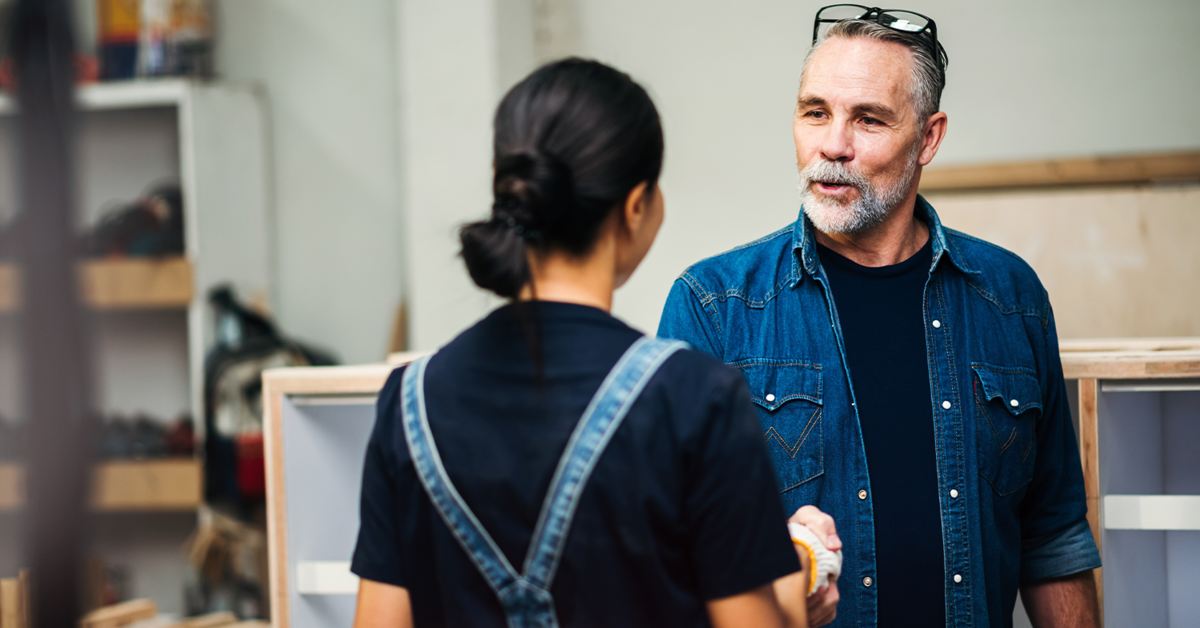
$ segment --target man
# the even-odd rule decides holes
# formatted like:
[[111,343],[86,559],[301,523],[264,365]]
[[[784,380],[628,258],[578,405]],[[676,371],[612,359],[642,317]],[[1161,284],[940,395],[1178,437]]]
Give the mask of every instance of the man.
[[[838,583],[837,626],[1010,626],[1018,588],[1034,626],[1097,626],[1097,598],[1092,572],[1101,562],[1088,527],[1081,469],[1062,376],[1054,321],[1046,293],[1031,268],[1003,249],[942,226],[934,210],[917,192],[922,168],[931,162],[947,130],[947,114],[937,111],[944,80],[944,55],[931,19],[862,7],[860,19],[817,19],[834,23],[805,59],[794,122],[802,211],[794,225],[690,267],[672,286],[658,335],[686,340],[744,371],[759,411],[786,507],[831,515],[838,529],[829,542],[842,546],[845,564]],[[837,590],[810,603],[810,615],[828,622]]]

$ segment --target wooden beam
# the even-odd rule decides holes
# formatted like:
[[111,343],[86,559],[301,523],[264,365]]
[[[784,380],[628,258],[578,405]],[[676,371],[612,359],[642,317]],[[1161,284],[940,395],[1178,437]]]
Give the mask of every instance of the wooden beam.
[[956,192],[1007,189],[1094,186],[1133,185],[1159,183],[1200,182],[1200,151],[1175,153],[1081,158],[985,164],[927,169],[921,175],[920,189],[921,193]]
[[[1101,535],[1101,498],[1099,485],[1098,422],[1098,383],[1096,379],[1079,379],[1078,384],[1078,395],[1080,426],[1080,452],[1083,471],[1088,523],[1098,549],[1102,552]],[[1102,567],[1092,570],[1097,590],[1101,619],[1103,623],[1103,580]]]

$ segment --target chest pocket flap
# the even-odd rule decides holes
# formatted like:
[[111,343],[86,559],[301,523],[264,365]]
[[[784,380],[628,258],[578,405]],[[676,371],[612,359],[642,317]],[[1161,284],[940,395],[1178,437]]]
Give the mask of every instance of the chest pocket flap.
[[753,401],[766,410],[774,411],[789,402],[803,399],[817,405],[822,405],[822,381],[820,367],[813,364],[792,362],[775,363],[764,361],[754,361],[743,365],[735,364],[743,371],[750,389]]
[[1034,375],[1024,369],[1013,369],[996,367],[978,363],[972,365],[981,385],[984,404],[998,400],[1009,413],[1015,417],[1031,409],[1037,409],[1040,413],[1043,408],[1039,383]]

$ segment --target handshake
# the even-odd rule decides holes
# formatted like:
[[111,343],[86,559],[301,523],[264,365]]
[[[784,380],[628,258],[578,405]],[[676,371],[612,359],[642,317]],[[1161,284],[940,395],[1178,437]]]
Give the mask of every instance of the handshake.
[[802,524],[791,522],[788,527],[793,543],[804,548],[808,553],[812,574],[807,594],[811,597],[820,587],[826,587],[840,575],[842,563],[842,553],[840,549],[836,551],[830,551],[812,530]]

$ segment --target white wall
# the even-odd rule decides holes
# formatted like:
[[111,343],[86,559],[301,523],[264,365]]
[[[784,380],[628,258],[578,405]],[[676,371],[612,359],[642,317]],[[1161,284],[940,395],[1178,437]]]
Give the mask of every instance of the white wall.
[[[667,288],[684,266],[791,222],[797,213],[790,121],[799,67],[810,41],[812,16],[822,2],[681,0],[364,0],[347,4],[307,0],[219,0],[220,30],[218,68],[224,78],[259,80],[268,86],[274,138],[278,315],[289,333],[334,347],[349,361],[376,360],[383,351],[393,309],[403,293],[411,301],[410,336],[413,347],[432,349],[497,303],[473,288],[456,256],[455,225],[486,214],[489,205],[490,119],[501,94],[540,60],[572,52],[613,63],[646,85],[661,109],[667,134],[667,160],[663,178],[668,217],[658,243],[631,284],[618,293],[615,312],[643,330],[654,330]],[[1018,0],[995,6],[958,0],[928,0],[909,7],[936,18],[951,61],[943,104],[951,119],[949,135],[934,165],[1048,157],[1200,148],[1200,120],[1189,112],[1200,99],[1200,49],[1188,25],[1200,22],[1200,3],[1185,0],[1037,2]]]
[[[799,69],[810,42],[813,15],[826,2],[774,0],[738,2],[666,0],[578,0],[579,53],[616,64],[647,86],[663,113],[668,153],[662,182],[667,198],[667,220],[656,246],[631,284],[617,294],[616,313],[645,330],[655,330],[668,285],[688,264],[781,227],[797,217],[791,114]],[[958,163],[1200,148],[1200,118],[1189,113],[1200,100],[1200,47],[1190,25],[1200,22],[1200,3],[1188,0],[1046,2],[1018,0],[998,4],[947,0],[925,0],[904,6],[934,18],[951,61],[942,106],[950,118],[949,133],[934,166]]]
[[270,303],[286,334],[333,349],[348,363],[378,361],[386,354],[393,316],[404,289],[402,230],[399,197],[395,67],[396,61],[395,2],[388,0],[330,2],[323,0],[219,0],[216,5],[218,20],[217,70],[222,79],[255,81],[265,86],[271,131],[275,237],[272,243],[276,291]]

